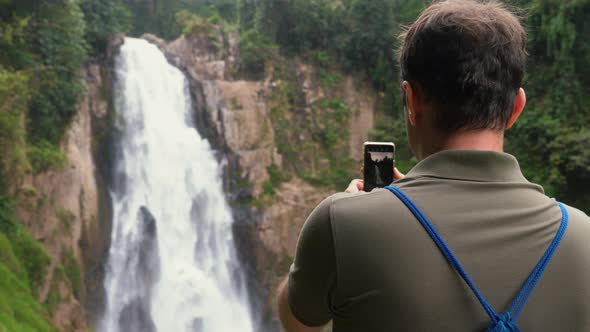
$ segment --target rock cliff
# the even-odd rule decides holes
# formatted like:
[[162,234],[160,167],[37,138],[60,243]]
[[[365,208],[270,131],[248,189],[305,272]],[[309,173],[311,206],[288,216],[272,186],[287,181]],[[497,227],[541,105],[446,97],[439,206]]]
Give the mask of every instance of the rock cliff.
[[309,213],[324,198],[334,192],[335,188],[326,184],[326,177],[342,176],[347,177],[334,182],[346,182],[360,165],[362,158],[362,144],[373,126],[375,97],[373,92],[361,83],[360,79],[334,70],[327,72],[300,59],[287,59],[277,56],[267,68],[264,81],[247,81],[241,79],[240,71],[238,34],[215,27],[214,33],[194,34],[167,43],[152,35],[142,36],[163,50],[170,62],[182,69],[189,79],[199,131],[211,141],[225,167],[225,189],[229,196],[236,220],[234,230],[243,262],[253,276],[252,289],[263,296],[255,304],[272,330],[277,327],[276,316],[270,304],[273,300],[274,290],[280,279],[287,272],[293,256],[299,231]]
[[107,121],[108,107],[108,96],[103,95],[110,85],[110,81],[104,81],[100,65],[89,65],[82,71],[87,87],[87,93],[79,105],[77,114],[67,130],[61,146],[67,161],[65,167],[26,177],[19,191],[19,203],[17,210],[18,217],[35,239],[42,243],[51,257],[51,261],[45,280],[37,292],[38,300],[48,306],[54,324],[62,331],[87,331],[89,324],[86,304],[96,300],[91,293],[102,288],[100,273],[102,262],[107,253],[110,234],[108,215],[104,214],[105,194],[100,187],[101,178],[97,170],[94,153],[98,149],[93,127],[99,123]]

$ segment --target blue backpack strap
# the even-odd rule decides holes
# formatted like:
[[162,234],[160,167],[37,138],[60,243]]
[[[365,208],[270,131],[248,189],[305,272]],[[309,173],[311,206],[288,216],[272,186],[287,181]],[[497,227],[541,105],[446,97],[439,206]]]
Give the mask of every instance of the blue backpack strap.
[[521,311],[552,257],[560,242],[567,228],[568,222],[568,214],[563,204],[556,202],[561,209],[562,217],[561,224],[554,239],[545,253],[529,277],[524,284],[521,290],[508,311],[502,314],[497,314],[475,286],[472,281],[450,249],[427,218],[403,192],[394,186],[384,187],[400,199],[419,221],[436,244],[449,263],[463,279],[475,295],[489,316],[491,321],[487,332],[521,332],[516,325],[516,321]]

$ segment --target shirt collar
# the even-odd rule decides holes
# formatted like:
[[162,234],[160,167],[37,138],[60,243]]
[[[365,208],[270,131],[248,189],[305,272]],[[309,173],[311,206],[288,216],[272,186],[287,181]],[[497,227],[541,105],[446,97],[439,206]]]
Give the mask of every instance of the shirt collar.
[[445,150],[429,156],[421,161],[407,174],[407,179],[426,176],[442,178],[488,182],[528,182],[521,172],[519,164],[515,157],[509,154],[505,153],[490,151],[468,150]]

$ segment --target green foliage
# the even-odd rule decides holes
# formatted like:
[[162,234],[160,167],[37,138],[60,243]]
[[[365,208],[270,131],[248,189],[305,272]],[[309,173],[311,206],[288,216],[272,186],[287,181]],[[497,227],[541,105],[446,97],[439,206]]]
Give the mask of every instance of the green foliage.
[[321,186],[335,188],[339,190],[346,188],[350,180],[358,177],[357,170],[358,166],[351,158],[337,158],[339,159],[329,160],[329,168],[321,171],[316,174],[311,173],[303,174],[302,178],[314,186]]
[[0,331],[15,332],[53,332],[58,331],[49,323],[47,313],[43,307],[36,301],[29,288],[23,281],[0,261]]
[[516,124],[514,129],[507,132],[507,150],[517,156],[525,174],[531,181],[543,184],[547,193],[587,211],[590,210],[590,195],[587,190],[590,180],[590,156],[586,148],[590,140],[587,127],[590,122],[590,114],[587,107],[590,103],[590,96],[586,93],[590,87],[589,73],[590,45],[585,37],[590,31],[587,21],[590,10],[590,1],[559,2],[540,0],[523,1],[525,5],[531,8],[528,23],[530,32],[528,73],[525,84],[528,102],[523,114]]
[[314,52],[312,57],[312,63],[314,63],[318,72],[320,83],[324,88],[332,89],[337,87],[343,80],[343,76],[336,70],[335,62],[332,56],[328,52],[320,50],[321,51]]
[[[19,69],[23,66],[32,62],[31,56],[27,50],[27,31],[30,24],[31,18],[30,16],[20,17],[13,13],[12,18],[3,20],[0,16],[0,63],[12,69]],[[0,9],[4,9],[0,5]]]
[[208,19],[201,17],[200,16],[185,10],[176,13],[176,21],[179,27],[181,28],[182,34],[187,35],[206,33],[210,33],[212,26]]
[[285,76],[286,80],[282,80],[276,83],[276,87],[273,93],[271,103],[272,103],[270,115],[273,125],[275,133],[275,138],[278,152],[283,156],[283,163],[288,168],[287,171],[292,172],[297,169],[297,163],[298,147],[294,144],[293,121],[293,114],[297,112],[297,87],[292,77]]
[[29,80],[29,75],[26,73],[7,70],[0,65],[0,151],[3,151],[0,155],[0,194],[7,192],[9,188],[14,182],[22,177],[29,167],[26,155],[26,135],[24,127],[24,118],[30,97]]
[[40,284],[45,275],[45,271],[49,263],[49,258],[41,247],[15,220],[13,203],[9,199],[0,196],[0,331],[21,332],[53,332],[58,331],[49,323],[47,310],[36,301],[34,292]]
[[45,141],[42,141],[36,144],[28,146],[28,156],[34,173],[37,174],[41,172],[46,171],[50,169],[61,168],[65,167],[66,163],[66,159],[65,156],[59,147],[49,143]]
[[288,1],[265,0],[264,1],[245,3],[244,6],[252,6],[256,8],[245,11],[255,12],[255,23],[243,22],[246,28],[253,28],[274,40],[286,51],[290,53],[302,53],[310,50],[329,47],[337,36],[341,36],[343,19],[345,8],[341,3],[334,1],[324,1],[310,0]]
[[127,32],[131,26],[131,14],[127,7],[118,0],[82,0],[80,5],[83,12],[86,23],[86,42],[93,47],[94,52],[101,52],[105,50],[108,39],[115,34],[122,32]]
[[347,56],[348,60],[355,66],[363,68],[369,72],[378,68],[377,64],[382,57],[390,58],[391,46],[393,45],[395,26],[394,11],[393,2],[389,0],[376,0],[372,1],[354,0],[349,10],[351,36],[346,48]]
[[[590,123],[590,114],[587,107],[590,103],[588,92],[590,88],[590,44],[585,37],[590,34],[590,27],[587,23],[590,11],[590,0],[567,2],[543,0],[521,0],[517,5],[528,9],[527,25],[529,33],[529,58],[524,87],[527,92],[528,105],[513,129],[507,132],[506,150],[517,157],[525,175],[530,181],[542,184],[548,194],[588,211],[590,207],[590,195],[586,189],[590,184],[590,173],[587,166],[590,160],[586,147],[590,141],[587,128]],[[371,139],[396,142],[397,148],[396,162],[400,165],[405,161],[410,161],[407,165],[412,167],[411,152],[406,144],[403,105],[400,96],[397,70],[386,70],[391,67],[386,53],[374,50],[366,53],[377,61],[367,70],[376,88],[385,92],[377,108],[376,128],[370,133]],[[417,0],[396,4],[395,20],[402,23],[411,21],[426,3]],[[371,6],[367,3],[361,6]],[[370,33],[368,28],[364,33]]]
[[77,260],[73,252],[69,251],[64,254],[64,271],[66,276],[71,283],[74,295],[78,299],[80,295],[81,285],[81,270]]
[[251,29],[249,30],[244,30],[240,32],[240,47],[242,66],[242,71],[246,73],[257,74],[258,78],[263,78],[265,71],[265,62],[271,59],[276,52],[277,47],[270,38],[256,30]]
[[278,165],[273,164],[267,168],[267,170],[269,175],[269,179],[263,184],[263,194],[271,196],[275,194],[276,188],[283,182],[289,181],[292,178],[282,170],[277,166]]
[[[113,22],[118,21],[116,17],[98,34],[97,22],[91,20],[93,30],[86,31],[86,21],[78,0],[61,0],[36,4],[25,1],[9,2],[2,5],[2,10],[8,14],[0,17],[1,34],[0,43],[0,123],[1,130],[0,145],[8,153],[2,156],[0,174],[4,176],[7,171],[12,175],[1,177],[18,179],[29,167],[29,158],[35,172],[62,165],[64,160],[59,151],[59,144],[67,127],[75,114],[79,100],[85,90],[78,73],[81,67],[87,61],[88,45],[84,37],[89,36],[93,43],[119,29]],[[93,0],[83,2],[87,10],[97,10],[92,14],[104,16],[101,10],[107,8],[110,3],[102,3],[102,8]],[[8,187],[4,182],[1,186]]]
[[30,286],[32,290],[37,290],[43,282],[50,263],[50,258],[42,246],[35,240],[31,236],[26,230],[19,225],[12,234],[8,234],[11,238],[14,252],[21,262],[28,275]]
[[239,1],[235,0],[220,0],[210,1],[188,0],[169,0],[165,1],[145,0],[122,0],[133,14],[131,34],[138,36],[146,32],[155,34],[166,39],[173,39],[178,37],[182,33],[183,25],[177,25],[177,13],[183,11],[195,14],[203,18],[207,18],[211,24],[221,24],[225,22],[235,23],[239,21]]
[[0,196],[0,230],[11,242],[12,249],[19,262],[21,263],[28,277],[29,284],[31,289],[35,290],[41,285],[50,262],[50,258],[41,245],[31,237],[31,236],[16,220],[14,209],[14,204],[12,200],[6,197]]
[[14,254],[12,250],[12,246],[10,242],[3,233],[0,233],[0,261],[7,268],[20,278],[26,279],[26,275],[25,272],[17,258]]
[[62,265],[57,265],[55,268],[51,286],[45,302],[43,303],[47,309],[50,314],[54,313],[58,307],[59,303],[63,300],[60,293],[59,282],[65,280],[65,274],[64,269]]
[[[299,80],[298,66],[287,62],[275,61],[273,71],[276,80],[273,85],[270,116],[274,127],[275,139],[278,151],[283,158],[283,174],[296,175],[315,186],[325,186],[341,189],[344,182],[348,181],[358,168],[348,156],[349,152],[348,140],[349,122],[351,110],[348,104],[336,92],[338,88],[333,91],[325,90],[326,97],[316,101],[311,105],[306,105],[302,90],[302,84]],[[275,186],[268,182],[264,188],[265,192],[272,193]],[[326,69],[326,73],[336,76],[340,76],[339,72]]]
[[[132,34],[151,32],[169,39],[177,37],[180,33],[210,32],[211,24],[222,25],[226,30],[240,27],[241,72],[248,78],[262,79],[267,68],[277,69],[277,54],[302,57],[315,65],[321,88],[337,90],[343,79],[336,67],[367,76],[378,93],[376,128],[369,133],[372,139],[396,142],[398,164],[412,165],[412,154],[406,143],[403,107],[399,91],[399,75],[392,50],[401,25],[412,21],[429,2],[424,0],[395,1],[391,0],[306,0],[290,1],[268,0],[215,0],[211,1],[183,0],[70,0],[46,1],[33,5],[31,1],[0,1],[0,130],[0,146],[4,152],[0,158],[0,193],[11,185],[5,180],[19,178],[11,174],[24,174],[31,165],[36,172],[64,165],[57,146],[74,113],[76,104],[84,90],[76,72],[86,60],[89,45],[96,54],[109,36],[132,25]],[[566,201],[586,207],[590,205],[590,196],[584,188],[590,185],[589,156],[585,146],[588,142],[590,71],[590,45],[585,37],[590,35],[588,20],[590,1],[515,0],[511,2],[528,9],[529,51],[530,57],[525,85],[530,102],[522,117],[507,135],[507,150],[517,156],[527,177],[544,185],[548,193]],[[346,138],[342,136],[347,120],[340,121],[338,107],[324,100],[315,105],[314,112],[331,120],[311,122],[312,142],[294,145],[298,138],[291,128],[294,122],[301,124],[303,106],[299,104],[297,78],[292,74],[275,76],[281,81],[271,112],[279,151],[298,174],[302,174],[300,148],[322,160]],[[133,13],[131,18],[125,6]]]
[[87,53],[87,45],[84,38],[86,26],[83,14],[77,1],[73,0],[65,0],[56,3],[55,5],[41,5],[36,22],[38,26],[35,33],[36,41],[36,48],[39,52],[44,65],[61,68],[67,71],[77,71],[85,61]]
[[324,99],[318,102],[322,121],[318,125],[314,133],[314,137],[321,143],[323,148],[328,152],[331,152],[339,142],[347,142],[348,134],[348,127],[346,126],[350,111],[348,106],[342,99]]
[[45,141],[58,145],[68,124],[69,124],[75,113],[78,101],[84,90],[78,74],[79,69],[86,60],[88,48],[85,39],[85,30],[86,26],[83,14],[77,1],[71,0],[65,0],[52,5],[41,5],[38,13],[37,26],[34,36],[35,40],[35,51],[40,57],[41,63],[47,70],[40,72],[38,76],[39,93],[32,98],[29,113],[28,131],[30,140],[34,143]]
[[22,45],[25,40],[25,30],[29,24],[30,20],[30,17],[21,18],[15,17],[13,22],[3,24],[0,28],[0,41],[1,45],[5,46],[18,45]]
[[67,232],[71,232],[71,227],[74,221],[75,221],[75,217],[73,213],[70,211],[66,209],[62,208],[58,208],[56,212],[56,215],[60,223]]

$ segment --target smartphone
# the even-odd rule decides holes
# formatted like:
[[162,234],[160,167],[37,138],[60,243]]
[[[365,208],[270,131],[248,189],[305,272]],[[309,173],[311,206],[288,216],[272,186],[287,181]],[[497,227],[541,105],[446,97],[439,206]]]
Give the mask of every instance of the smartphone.
[[394,181],[393,176],[395,157],[395,145],[391,142],[365,142],[364,145],[364,191],[370,192],[375,188],[381,188],[389,185]]

